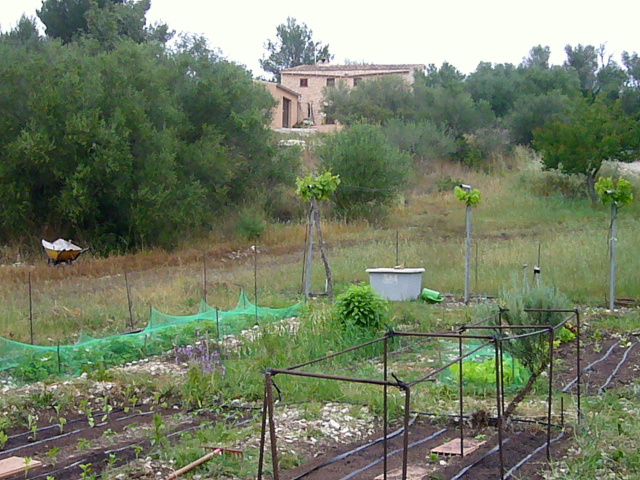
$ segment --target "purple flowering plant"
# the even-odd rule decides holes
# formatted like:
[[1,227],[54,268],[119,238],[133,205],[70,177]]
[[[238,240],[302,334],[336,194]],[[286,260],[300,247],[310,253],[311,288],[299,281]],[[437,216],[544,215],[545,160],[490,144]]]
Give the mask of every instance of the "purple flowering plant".
[[220,354],[218,349],[212,347],[212,342],[207,338],[202,337],[199,330],[196,330],[194,344],[182,346],[174,345],[174,354],[176,363],[185,363],[194,364],[200,367],[204,373],[208,373],[218,370],[223,376],[226,369],[222,362]]

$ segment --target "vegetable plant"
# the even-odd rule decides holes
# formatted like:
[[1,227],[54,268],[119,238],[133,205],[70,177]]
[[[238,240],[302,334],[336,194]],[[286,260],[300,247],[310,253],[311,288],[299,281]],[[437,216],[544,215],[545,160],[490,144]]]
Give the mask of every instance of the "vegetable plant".
[[381,297],[369,284],[355,284],[348,287],[347,290],[336,298],[335,313],[340,322],[345,325],[352,325],[360,328],[377,330],[382,326],[389,308],[389,302]]

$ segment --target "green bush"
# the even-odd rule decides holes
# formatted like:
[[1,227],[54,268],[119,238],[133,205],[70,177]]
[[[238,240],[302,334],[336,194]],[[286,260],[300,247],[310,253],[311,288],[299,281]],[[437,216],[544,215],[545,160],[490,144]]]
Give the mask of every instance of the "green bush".
[[353,326],[365,329],[372,329],[377,330],[382,326],[389,308],[389,302],[384,299],[368,284],[350,285],[345,292],[336,298],[335,309],[335,313],[338,320],[345,326]]
[[527,189],[535,195],[546,197],[558,195],[566,197],[582,198],[586,196],[586,177],[581,174],[568,174],[556,169],[545,171],[538,169],[531,169],[520,174],[519,182],[522,187]]
[[357,218],[391,204],[397,197],[408,176],[411,156],[402,152],[385,138],[381,128],[373,125],[360,124],[327,137],[324,144],[319,150],[321,169],[330,171],[340,177],[341,183],[333,195],[337,213],[347,218]]
[[[531,313],[524,310],[529,309],[551,310],[556,309],[572,309],[572,304],[564,294],[552,286],[542,285],[531,287],[526,286],[522,288],[516,287],[501,292],[501,302],[508,310],[502,314],[502,323],[507,325],[518,326],[526,325],[555,326],[561,323],[567,315],[566,313],[549,311]],[[533,375],[537,375],[547,367],[548,359],[548,334],[541,334],[510,341],[504,344],[504,349],[512,355]],[[524,334],[533,331],[529,329],[514,329],[512,334]]]
[[383,130],[388,140],[402,151],[410,154],[414,156],[418,162],[427,163],[433,160],[449,160],[453,159],[457,150],[457,145],[454,136],[443,126],[431,121],[412,122],[408,122],[398,119],[392,119],[384,125]]
[[241,210],[235,229],[238,235],[247,240],[253,241],[260,237],[263,234],[266,227],[266,223],[263,212],[259,208],[253,207],[246,207]]

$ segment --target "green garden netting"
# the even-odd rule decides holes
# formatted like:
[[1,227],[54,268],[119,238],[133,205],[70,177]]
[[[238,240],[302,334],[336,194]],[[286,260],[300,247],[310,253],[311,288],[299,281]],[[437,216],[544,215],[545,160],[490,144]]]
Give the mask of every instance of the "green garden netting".
[[[493,345],[488,345],[462,360],[463,385],[477,389],[493,389],[496,383],[496,372],[495,349]],[[513,388],[521,388],[529,378],[529,374],[519,361],[506,352],[503,352],[503,361],[504,386],[506,389]],[[458,385],[460,374],[459,363],[455,363],[441,373],[439,379],[443,384]],[[451,342],[442,342],[444,350],[448,352],[447,361],[451,361],[458,356],[458,345]],[[463,345],[463,355],[471,351],[480,345],[471,343]]]
[[234,335],[254,326],[295,316],[300,313],[302,302],[283,308],[260,307],[250,301],[242,290],[237,305],[233,310],[225,311],[214,308],[202,300],[197,314],[185,316],[169,315],[152,308],[147,328],[135,333],[115,335],[103,338],[95,338],[82,331],[74,345],[40,346],[21,343],[0,337],[0,373],[19,381],[30,382],[41,380],[54,375],[78,375],[86,371],[118,365],[167,352],[176,346],[184,346],[203,336],[214,339],[220,339],[227,335]]

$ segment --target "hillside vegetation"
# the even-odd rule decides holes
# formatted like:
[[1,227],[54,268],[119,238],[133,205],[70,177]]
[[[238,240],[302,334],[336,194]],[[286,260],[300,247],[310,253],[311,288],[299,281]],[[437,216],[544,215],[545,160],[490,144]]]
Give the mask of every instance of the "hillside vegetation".
[[[461,297],[464,283],[465,208],[453,194],[453,184],[468,183],[482,192],[482,202],[473,210],[473,234],[471,295],[497,295],[501,287],[532,276],[539,257],[543,280],[560,288],[576,304],[605,305],[608,292],[608,259],[609,209],[603,206],[593,207],[586,197],[568,198],[556,193],[557,174],[540,171],[538,164],[530,160],[519,169],[493,176],[442,163],[413,184],[414,192],[393,208],[383,223],[323,221],[337,294],[352,282],[369,280],[365,268],[396,265],[396,246],[400,264],[425,268],[423,286]],[[31,276],[37,343],[70,339],[82,330],[104,333],[121,331],[129,318],[124,275],[126,270],[131,289],[134,315],[138,325],[146,323],[149,305],[171,314],[193,314],[203,294],[203,270],[206,261],[208,303],[225,309],[234,306],[240,286],[253,292],[253,243],[236,236],[216,232],[175,252],[155,249],[135,254],[102,258],[86,254],[72,266],[48,267],[44,252],[37,250],[21,256],[27,268],[11,268],[19,250],[5,249],[5,268],[0,269],[0,281],[4,311],[0,324],[0,335],[24,341],[28,340],[27,318],[29,310],[27,273]],[[269,223],[258,241],[257,286],[260,304],[274,306],[289,304],[302,289],[301,278],[305,239],[305,222]],[[640,288],[636,282],[637,258],[634,241],[638,226],[638,204],[620,209],[618,243],[618,298],[640,298]],[[313,269],[313,291],[324,290],[323,268],[316,253]]]

